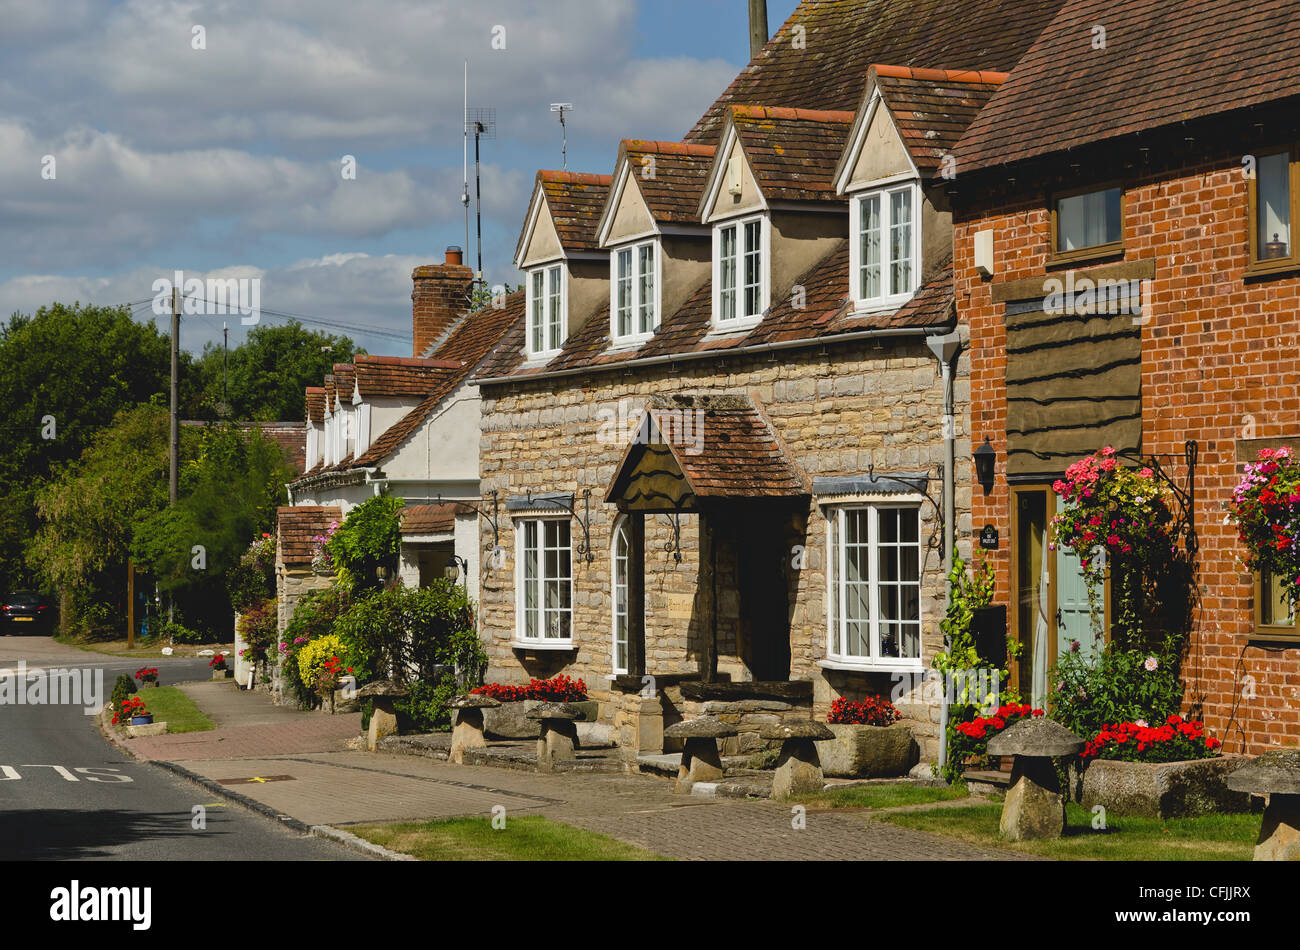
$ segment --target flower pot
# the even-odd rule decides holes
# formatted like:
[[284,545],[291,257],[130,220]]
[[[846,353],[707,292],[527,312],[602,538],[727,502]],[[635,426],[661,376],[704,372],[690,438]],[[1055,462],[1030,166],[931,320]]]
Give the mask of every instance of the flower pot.
[[233,671],[227,668],[225,669],[214,669],[212,672],[212,680],[223,680],[231,677]]
[[910,725],[901,721],[888,726],[876,726],[853,724],[829,724],[828,728],[834,733],[834,739],[816,744],[824,775],[838,777],[884,777],[905,775],[918,760],[919,750]]
[[157,680],[152,680],[139,683],[139,688],[146,688],[157,687],[159,684]]
[[1090,760],[1080,769],[1078,765],[1071,765],[1071,788],[1074,799],[1089,810],[1100,804],[1112,815],[1160,818],[1187,817],[1219,813],[1249,811],[1249,794],[1230,790],[1225,781],[1229,774],[1250,761],[1250,756],[1224,755],[1211,758],[1160,763],[1149,763],[1099,759]]
[[131,725],[148,725],[154,723],[154,718],[152,714],[148,714],[141,716],[135,716],[131,718]]

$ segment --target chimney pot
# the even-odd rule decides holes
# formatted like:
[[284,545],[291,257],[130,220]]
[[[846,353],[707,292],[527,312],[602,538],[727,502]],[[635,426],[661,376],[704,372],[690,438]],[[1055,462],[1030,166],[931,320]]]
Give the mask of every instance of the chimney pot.
[[453,245],[446,248],[446,252],[445,263],[449,265],[463,265],[463,254],[462,249],[458,246]]

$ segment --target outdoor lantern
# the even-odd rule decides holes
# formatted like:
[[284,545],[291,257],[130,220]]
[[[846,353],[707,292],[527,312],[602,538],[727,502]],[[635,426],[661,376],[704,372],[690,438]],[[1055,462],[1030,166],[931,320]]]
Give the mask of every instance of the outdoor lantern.
[[468,578],[468,564],[466,560],[453,553],[451,553],[444,567],[444,577],[451,582],[456,582],[462,569]]
[[986,493],[992,489],[994,482],[994,474],[996,454],[986,435],[984,443],[973,454],[977,480]]

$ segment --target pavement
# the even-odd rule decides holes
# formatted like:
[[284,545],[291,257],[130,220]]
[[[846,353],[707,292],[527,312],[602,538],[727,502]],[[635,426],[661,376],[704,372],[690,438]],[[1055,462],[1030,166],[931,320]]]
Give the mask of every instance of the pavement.
[[544,775],[518,769],[454,764],[427,756],[357,751],[348,744],[360,734],[360,714],[332,715],[273,706],[266,692],[240,692],[231,683],[208,682],[179,685],[217,725],[213,731],[128,740],[123,744],[131,754],[163,764],[217,792],[303,828],[336,829],[373,822],[500,814],[536,814],[610,836],[672,858],[694,860],[1013,860],[1020,856],[870,820],[864,813],[824,810],[807,813],[801,828],[790,804],[674,795],[671,780],[643,774],[567,773]]

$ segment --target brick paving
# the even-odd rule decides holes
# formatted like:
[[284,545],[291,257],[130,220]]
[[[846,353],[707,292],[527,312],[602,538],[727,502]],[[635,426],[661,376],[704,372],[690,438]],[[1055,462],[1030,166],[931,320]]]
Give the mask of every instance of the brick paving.
[[[504,806],[507,815],[537,814],[623,840],[669,857],[686,860],[1015,860],[1021,857],[871,820],[862,813],[815,811],[806,815],[805,828],[792,827],[792,807],[781,803],[674,795],[670,779],[640,774],[570,773],[543,775],[524,770],[453,764],[426,756],[348,751],[346,742],[360,733],[359,714],[331,716],[272,706],[267,694],[241,692],[224,683],[199,683],[182,687],[219,727],[211,731],[132,740],[128,748],[138,756],[168,760],[212,780],[244,779],[232,789],[310,825],[347,825],[379,821],[416,820],[491,814],[494,806]],[[248,779],[289,775],[289,779],[262,783]]]

